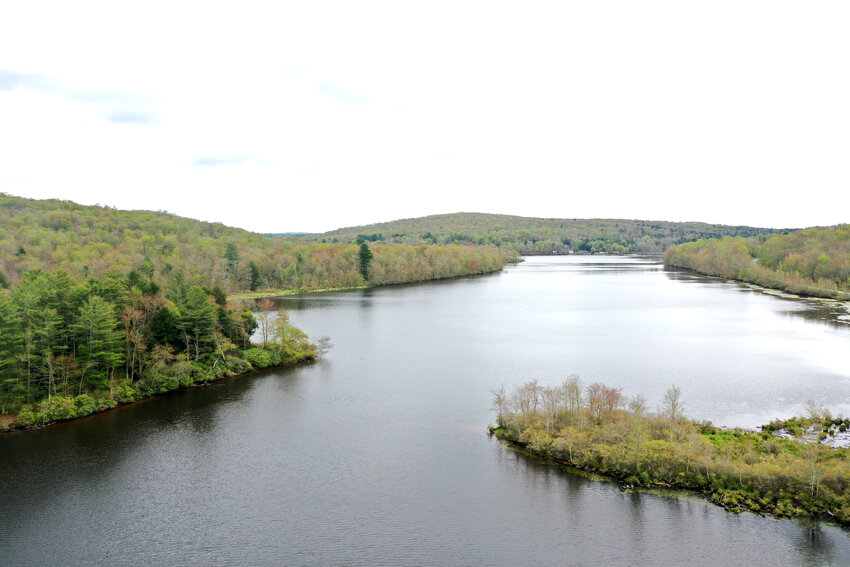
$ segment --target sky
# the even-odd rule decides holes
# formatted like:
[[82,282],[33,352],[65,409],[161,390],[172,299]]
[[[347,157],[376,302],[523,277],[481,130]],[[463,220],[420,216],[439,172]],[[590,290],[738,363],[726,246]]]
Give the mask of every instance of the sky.
[[34,198],[56,198],[128,209],[159,210],[261,232],[321,231],[402,218],[463,211],[564,218],[617,218],[710,222],[784,228],[850,223],[850,1],[611,0],[540,2],[460,1],[101,2],[28,0],[0,5],[0,192]]

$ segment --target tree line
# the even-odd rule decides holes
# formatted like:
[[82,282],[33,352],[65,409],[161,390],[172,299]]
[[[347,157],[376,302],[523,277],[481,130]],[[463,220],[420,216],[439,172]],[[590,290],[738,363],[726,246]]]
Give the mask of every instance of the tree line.
[[816,442],[774,437],[770,432],[789,423],[796,423],[798,434],[818,432],[823,440],[837,427],[848,428],[844,419],[834,419],[820,408],[807,418],[773,423],[760,432],[720,429],[707,422],[698,422],[685,417],[685,403],[681,390],[674,385],[667,390],[657,412],[650,411],[644,396],[625,397],[621,389],[597,382],[585,386],[575,374],[556,387],[530,381],[508,392],[503,387],[492,390],[497,425],[490,430],[500,438],[516,443],[537,455],[618,479],[625,486],[667,486],[700,491],[712,501],[734,511],[748,510],[782,516],[823,516],[850,525],[850,466],[847,449],[835,449]]
[[705,274],[744,281],[801,295],[846,299],[850,298],[850,224],[830,227],[811,228],[790,233],[757,238],[728,238],[703,240],[679,245],[665,252],[665,265],[686,268]]
[[389,246],[378,239],[368,240],[370,269],[364,270],[360,243],[323,243],[296,236],[270,237],[222,225],[183,218],[163,212],[127,211],[95,206],[83,206],[68,201],[27,199],[0,194],[0,287],[8,287],[20,281],[26,271],[36,269],[48,271],[62,269],[75,278],[101,277],[111,269],[126,273],[135,271],[160,283],[168,279],[174,271],[180,270],[188,277],[201,277],[207,286],[218,286],[228,293],[266,289],[304,290],[379,285],[479,274],[497,270],[517,257],[514,252],[493,247],[472,245],[436,246]]
[[367,241],[400,244],[449,244],[489,246],[512,249],[522,254],[617,253],[660,254],[669,247],[679,243],[700,239],[727,236],[752,236],[776,231],[769,229],[690,222],[649,221],[618,219],[549,219],[478,213],[455,213],[399,220],[363,226],[339,229],[311,237],[322,242],[352,242],[359,238]]
[[[113,269],[102,276],[76,280],[64,271],[29,270],[9,291],[0,292],[0,414],[18,413],[17,422],[22,425],[42,424],[92,413],[150,395],[251,370],[315,358],[316,348],[301,331],[291,326],[283,313],[270,325],[263,344],[252,345],[251,338],[259,323],[251,311],[234,309],[221,287],[205,287],[202,281],[175,270],[161,285],[136,270],[123,274]],[[265,312],[260,317],[267,324]]]

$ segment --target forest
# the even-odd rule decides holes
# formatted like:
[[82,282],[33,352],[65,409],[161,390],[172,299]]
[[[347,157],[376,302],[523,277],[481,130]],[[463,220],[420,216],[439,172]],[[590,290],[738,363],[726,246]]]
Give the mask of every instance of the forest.
[[752,238],[727,238],[702,240],[678,245],[666,251],[664,257],[665,265],[690,269],[704,274],[739,280],[799,295],[843,299],[850,299],[850,224],[828,227],[818,227],[782,234]]
[[490,246],[462,245],[436,246],[388,246],[381,243],[367,242],[372,256],[366,271],[361,268],[359,243],[323,243],[296,236],[269,237],[216,223],[202,222],[161,212],[120,210],[96,206],[84,206],[68,201],[27,199],[0,193],[0,288],[18,283],[28,269],[63,270],[75,278],[101,277],[111,269],[126,274],[133,270],[160,283],[178,269],[188,278],[201,277],[207,287],[218,286],[228,294],[249,290],[306,290],[392,284],[479,274],[495,271],[517,258],[515,252]]
[[[650,412],[645,398],[641,394],[627,399],[620,389],[597,382],[585,386],[575,374],[558,386],[544,386],[533,380],[507,393],[503,387],[493,390],[493,408],[497,413],[497,425],[490,430],[501,439],[517,444],[536,455],[618,480],[624,487],[672,487],[698,491],[715,503],[735,512],[746,510],[783,516],[810,516],[827,518],[846,525],[850,524],[850,465],[846,448],[834,448],[803,438],[804,432],[817,431],[823,439],[837,428],[847,429],[845,420],[833,420],[828,411],[813,402],[810,416],[764,426],[761,432],[719,429],[708,422],[700,422],[686,418],[684,395],[674,384],[666,392],[657,413]],[[797,438],[778,438],[771,432],[783,427],[801,436]]]
[[[478,245],[389,245],[361,239],[353,243],[319,243],[295,236],[270,237],[218,224],[183,218],[163,212],[125,211],[58,200],[32,200],[0,194],[0,407],[0,426],[35,426],[83,416],[152,395],[237,374],[316,358],[318,350],[301,331],[290,325],[285,311],[271,315],[272,303],[232,302],[234,295],[251,290],[261,297],[278,292],[393,284],[495,272],[518,257],[513,251]],[[255,330],[262,340],[252,344]]]
[[[123,275],[116,270],[103,276],[76,280],[63,271],[28,270],[12,290],[0,294],[0,414],[18,414],[13,422],[21,426],[34,426],[75,418],[156,394],[245,372],[316,358],[317,350],[302,332],[289,324],[285,311],[270,317],[270,305],[262,305],[260,314],[232,309],[222,288],[207,288],[185,278],[179,270],[170,275],[162,287],[135,270]],[[264,341],[252,345],[251,336],[259,326]]]
[[359,238],[374,242],[413,244],[471,244],[496,246],[513,249],[522,254],[616,253],[659,254],[673,245],[694,240],[726,236],[748,236],[777,232],[773,229],[700,223],[611,219],[550,219],[479,213],[455,213],[399,220],[372,225],[344,228],[312,237],[321,242],[352,242]]

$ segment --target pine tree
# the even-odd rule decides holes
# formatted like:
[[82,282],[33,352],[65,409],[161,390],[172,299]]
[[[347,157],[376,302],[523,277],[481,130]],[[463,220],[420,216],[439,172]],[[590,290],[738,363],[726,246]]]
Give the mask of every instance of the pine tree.
[[254,261],[250,261],[248,265],[250,276],[250,291],[256,291],[263,284],[262,276],[258,267]]
[[373,255],[366,242],[364,240],[360,245],[359,256],[360,272],[364,280],[369,280],[369,272],[373,256]]
[[0,293],[0,413],[5,413],[14,402],[13,393],[18,382],[17,363],[23,341],[20,325],[20,316],[16,307],[10,296],[5,293]]
[[212,350],[213,338],[217,320],[218,310],[203,289],[197,286],[192,286],[187,291],[184,298],[177,306],[179,311],[177,326],[180,331],[187,353],[196,360],[200,360],[202,356],[207,354]]
[[82,370],[79,386],[79,393],[82,393],[84,384],[90,389],[104,389],[111,372],[123,362],[123,339],[112,305],[97,295],[89,298],[81,308],[76,322],[73,326],[78,342],[77,354]]

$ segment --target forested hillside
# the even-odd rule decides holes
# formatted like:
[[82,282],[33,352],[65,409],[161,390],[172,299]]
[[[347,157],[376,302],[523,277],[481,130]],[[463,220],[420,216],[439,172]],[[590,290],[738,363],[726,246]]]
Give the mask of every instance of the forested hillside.
[[[11,421],[28,427],[90,414],[147,396],[256,369],[313,359],[318,351],[302,332],[290,325],[284,311],[270,318],[271,302],[260,306],[257,314],[235,308],[227,299],[232,292],[267,289],[304,290],[389,284],[494,272],[515,256],[515,252],[480,246],[390,246],[363,242],[327,244],[292,236],[274,238],[214,223],[196,221],[161,212],[125,211],[55,200],[32,200],[0,194],[0,415],[0,426]],[[257,328],[262,341],[254,345],[250,339]]]
[[847,299],[850,294],[850,225],[839,225],[834,227],[816,228],[759,238],[730,238],[703,240],[682,244],[665,252],[665,262],[668,266],[687,268],[706,274],[745,281],[796,294]]
[[727,236],[753,236],[777,231],[770,229],[689,222],[678,222],[606,219],[549,219],[478,213],[456,213],[400,220],[364,226],[345,228],[314,236],[318,240],[326,242],[351,242],[359,237],[371,241],[413,244],[420,243],[493,245],[513,249],[522,254],[621,253],[659,254],[672,245],[699,239]]
[[197,277],[208,287],[217,286],[228,292],[263,289],[313,289],[356,286],[366,283],[378,285],[478,274],[497,270],[513,257],[512,253],[482,246],[399,247],[371,246],[372,257],[366,270],[360,263],[360,247],[350,243],[327,244],[292,236],[273,238],[220,224],[197,221],[162,212],[126,211],[56,200],[34,200],[0,194],[0,285],[6,287],[19,281],[28,269],[64,270],[74,277],[102,276],[112,269],[125,274],[133,271],[161,283],[175,271],[182,271],[187,278]]

